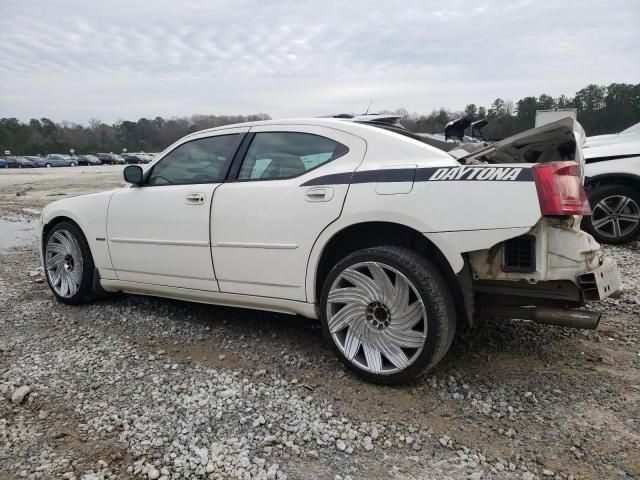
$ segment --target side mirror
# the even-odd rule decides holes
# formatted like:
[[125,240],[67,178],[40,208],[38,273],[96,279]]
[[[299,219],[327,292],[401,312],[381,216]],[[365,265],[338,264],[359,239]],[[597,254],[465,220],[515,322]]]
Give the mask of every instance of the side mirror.
[[124,168],[123,173],[125,181],[134,185],[141,186],[143,181],[143,172],[142,168],[138,165],[129,165]]

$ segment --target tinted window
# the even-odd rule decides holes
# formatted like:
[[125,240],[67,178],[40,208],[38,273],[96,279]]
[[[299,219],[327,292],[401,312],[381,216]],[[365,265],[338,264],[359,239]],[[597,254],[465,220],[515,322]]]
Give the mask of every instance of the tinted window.
[[313,134],[290,132],[264,132],[255,134],[237,178],[244,180],[258,179],[262,180],[292,178],[302,174],[344,154],[348,151],[347,147],[331,139]]
[[194,140],[181,145],[172,151],[153,167],[147,183],[151,185],[185,184],[196,183],[213,183],[223,181],[225,163],[234,153],[239,141],[239,134],[231,134]]

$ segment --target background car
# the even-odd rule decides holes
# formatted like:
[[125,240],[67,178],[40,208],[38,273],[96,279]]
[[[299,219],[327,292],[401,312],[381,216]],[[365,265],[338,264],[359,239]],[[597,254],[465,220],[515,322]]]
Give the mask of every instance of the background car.
[[78,165],[83,165],[87,166],[92,165],[101,165],[102,163],[97,156],[88,154],[86,155],[82,155],[75,157],[78,163]]
[[141,155],[137,154],[129,154],[124,157],[126,165],[127,164],[138,164],[149,163],[144,161]]
[[0,168],[7,168],[6,160],[4,158],[0,158]]
[[590,233],[599,243],[619,244],[628,242],[640,235],[640,124],[637,124],[617,134],[588,137],[583,148],[585,160],[585,186],[593,214],[583,218],[582,228]]
[[30,161],[35,165],[33,166],[37,166],[37,162],[43,157],[40,156],[24,156],[24,158]]
[[26,157],[18,156],[12,156],[5,159],[7,168],[32,168],[36,166],[34,162]]
[[36,166],[49,168],[50,167],[58,167],[73,166],[77,166],[77,160],[73,159],[68,155],[56,154],[50,154],[45,157],[40,159],[36,162]]
[[98,153],[97,155],[102,164],[112,165],[119,164],[124,164],[126,160],[119,155],[111,153]]

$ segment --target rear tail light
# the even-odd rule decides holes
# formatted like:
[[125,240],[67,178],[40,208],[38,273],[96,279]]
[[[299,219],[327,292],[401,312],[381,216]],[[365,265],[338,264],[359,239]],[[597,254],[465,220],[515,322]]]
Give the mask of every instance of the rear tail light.
[[581,181],[579,165],[572,161],[559,161],[533,165],[532,170],[537,190],[542,215],[549,216],[591,215],[591,209],[583,186]]

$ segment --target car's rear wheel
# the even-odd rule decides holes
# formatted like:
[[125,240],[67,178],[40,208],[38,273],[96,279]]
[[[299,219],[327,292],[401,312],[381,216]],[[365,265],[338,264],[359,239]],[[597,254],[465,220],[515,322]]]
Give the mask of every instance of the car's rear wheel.
[[324,333],[340,360],[351,370],[369,381],[386,384],[402,383],[409,380],[438,363],[450,347],[455,332],[456,318],[454,302],[446,282],[437,269],[425,258],[408,249],[392,246],[385,246],[364,249],[353,253],[342,260],[332,269],[325,281],[321,297],[321,319]]
[[45,275],[49,286],[57,299],[64,303],[76,305],[90,298],[93,288],[94,264],[87,241],[79,227],[70,221],[63,221],[53,226],[46,236],[44,243],[44,265]]
[[592,211],[592,215],[583,219],[582,228],[588,232],[600,243],[619,244],[624,243],[640,235],[640,192],[626,185],[603,185],[590,192],[589,197]]

